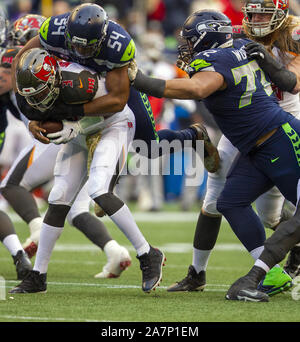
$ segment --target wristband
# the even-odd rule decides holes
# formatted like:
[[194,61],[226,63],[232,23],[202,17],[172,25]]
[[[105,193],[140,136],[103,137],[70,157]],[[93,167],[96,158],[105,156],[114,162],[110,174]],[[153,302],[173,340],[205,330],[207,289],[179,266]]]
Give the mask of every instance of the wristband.
[[159,98],[163,97],[166,83],[166,81],[161,79],[151,77],[144,74],[139,70],[138,71],[133,85],[133,87],[139,91],[155,97]]

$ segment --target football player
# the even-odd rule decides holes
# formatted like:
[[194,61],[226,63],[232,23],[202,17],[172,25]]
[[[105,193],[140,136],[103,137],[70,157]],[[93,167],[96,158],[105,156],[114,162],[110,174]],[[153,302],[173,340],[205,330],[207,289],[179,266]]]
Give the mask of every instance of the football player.
[[[45,145],[34,139],[31,143],[22,150],[1,184],[1,192],[3,196],[20,216],[29,225],[30,235],[22,246],[30,258],[34,256],[36,252],[42,223],[42,219],[31,191],[52,180],[55,163],[60,147],[53,144],[49,145]],[[112,238],[104,224],[89,212],[91,201],[86,189],[84,188],[73,205],[68,218],[69,223],[81,231],[96,245],[106,253],[107,261],[101,272],[96,274],[95,277],[100,278],[110,278],[119,277],[122,272],[131,264],[131,259],[129,254],[125,247],[121,246]],[[30,39],[36,35],[42,23],[46,18],[41,16],[29,14],[20,18],[13,24],[9,34],[9,44],[23,45]],[[21,47],[15,47],[11,46],[3,53],[1,61],[9,78],[11,78],[11,71],[10,69],[12,60]],[[6,90],[8,99],[9,109],[16,112],[19,117],[20,114],[23,121],[27,126],[28,120],[19,111],[14,105],[15,101],[14,94],[8,94],[12,88],[9,80],[9,85]]]
[[[85,117],[78,122],[63,121],[64,127],[57,138],[54,133],[48,135],[52,142],[65,144],[60,151],[55,168],[54,185],[49,196],[49,208],[44,219],[35,262],[34,269],[24,281],[10,292],[15,293],[41,292],[46,290],[46,277],[49,260],[56,241],[63,229],[64,223],[76,196],[87,181],[88,192],[91,197],[105,212],[127,237],[136,249],[142,272],[143,279],[142,290],[148,292],[158,286],[162,276],[162,266],[165,259],[164,254],[159,250],[150,246],[137,226],[129,209],[112,191],[126,160],[128,148],[134,137],[136,120],[133,113],[127,105],[123,111],[112,114],[104,119],[101,115],[94,118]],[[35,48],[25,52],[21,58],[17,70],[17,85],[19,93],[24,96],[30,105],[38,110],[53,109],[58,97],[69,103],[90,101],[95,96],[105,96],[106,92],[104,79],[99,78],[95,72],[78,64],[64,61],[57,62],[55,58],[42,49]],[[91,138],[93,147],[87,147]],[[48,138],[44,138],[45,143],[49,142]],[[42,131],[37,125],[37,132]],[[90,150],[92,155],[88,161]],[[31,131],[36,134],[34,127]]]
[[[12,113],[19,118],[19,114],[16,108],[12,105],[8,91],[12,89],[10,71],[8,70],[7,65],[3,60],[3,56],[5,52],[5,47],[7,43],[8,20],[7,20],[3,10],[0,8],[0,154],[2,150],[5,142],[5,131],[8,124],[6,114],[7,109],[10,109]],[[23,279],[32,268],[31,263],[19,240],[12,222],[7,214],[0,210],[0,240],[10,253],[16,266],[17,277],[19,280]]]
[[[300,22],[299,18],[288,14],[289,8],[289,1],[257,0],[248,0],[243,8],[244,14],[244,25],[247,36],[251,38],[254,42],[248,45],[246,50],[249,57],[256,59],[260,67],[267,73],[274,84],[273,88],[280,104],[282,108],[299,118],[300,114],[300,109],[299,94],[289,92],[288,89],[281,86],[282,81],[276,77],[283,64],[291,72],[286,72],[285,76],[292,86],[296,77],[299,77],[300,54],[300,47],[299,43],[300,35]],[[293,278],[297,276],[300,272],[300,245],[296,245],[290,252],[288,259],[284,267],[285,271]],[[283,213],[286,219],[291,217],[296,208],[286,201]],[[264,204],[268,198],[268,192],[261,197],[260,201],[257,205],[261,218],[266,208]],[[278,219],[280,209],[280,203],[276,206],[277,212],[274,216]],[[275,188],[275,193],[280,202],[282,197]],[[274,226],[278,225],[278,220],[276,220]]]
[[[204,128],[199,125],[177,132],[170,130],[162,130],[158,132],[148,130],[145,136],[144,125],[155,124],[150,104],[146,95],[139,92],[130,86],[127,73],[128,65],[135,56],[135,45],[129,34],[118,24],[109,20],[105,11],[100,5],[87,3],[75,7],[72,12],[48,18],[41,27],[39,35],[30,40],[17,55],[13,62],[13,78],[17,63],[24,52],[29,49],[41,46],[51,53],[64,60],[71,60],[91,68],[101,75],[105,75],[105,84],[108,94],[83,104],[66,104],[59,101],[51,111],[51,118],[64,119],[73,118],[77,119],[83,116],[95,116],[102,115],[106,116],[122,110],[127,103],[131,110],[138,116],[135,139],[146,141],[150,146],[152,141],[159,141],[166,140],[170,142],[176,139],[183,144],[185,140],[196,140],[205,137],[204,148],[205,153],[204,158],[205,167],[211,172],[215,172],[219,166],[219,159],[215,147],[210,143],[209,138]],[[46,113],[34,112],[30,109],[30,119],[44,120]],[[25,106],[23,97],[17,97],[20,108]],[[12,80],[15,86],[15,79]]]
[[[295,73],[299,75],[300,46],[296,39],[297,35],[293,37],[292,32],[297,32],[296,28],[299,23],[299,19],[288,15],[288,3],[274,0],[247,0],[243,9],[245,15],[243,31],[241,27],[234,27],[234,38],[246,38],[246,33],[252,39],[272,48],[272,53],[276,60],[268,62],[271,57],[260,43],[250,43],[246,48],[249,53],[250,58],[256,58],[261,68],[267,72],[271,79],[284,64]],[[222,163],[219,171],[214,174],[209,173],[207,185],[207,190],[203,205],[196,228],[193,245],[193,260],[188,272],[188,276],[170,287],[168,291],[191,291],[195,290],[204,283],[204,278],[210,254],[215,244],[221,223],[221,217],[216,208],[216,203],[226,181],[226,176],[238,152],[237,148],[223,135],[218,143],[218,149]],[[293,213],[294,207],[289,201],[283,209],[284,199],[278,188],[274,187],[258,198],[255,203],[258,214],[265,227],[275,229],[282,220],[287,220]],[[273,79],[273,89],[281,107],[292,114],[298,119],[300,115],[300,109],[299,94],[288,92],[293,86],[296,76],[292,74],[286,74],[279,79]],[[290,287],[291,280],[280,267],[271,268],[260,287],[271,296]],[[245,227],[239,226],[235,232],[243,244],[256,261],[263,249],[262,236],[254,234],[251,228],[247,233]],[[287,264],[284,268],[291,277],[296,277],[300,260],[300,249],[297,245],[291,252]],[[293,84],[287,88],[280,89],[281,78],[289,80]],[[259,58],[261,52],[265,58]]]
[[[242,39],[236,41],[233,47],[231,20],[219,12],[204,10],[193,13],[183,24],[182,35],[186,43],[178,48],[187,63],[190,79],[170,80],[148,79],[141,71],[135,72],[134,67],[129,75],[136,88],[151,95],[154,88],[161,89],[159,96],[184,99],[203,99],[224,135],[239,151],[223,189],[217,201],[217,209],[229,222],[234,232],[245,233],[250,232],[260,238],[260,247],[265,242],[265,234],[264,227],[252,208],[251,203],[268,190],[276,185],[284,196],[295,205],[297,201],[297,186],[300,173],[298,162],[297,145],[300,122],[291,114],[281,109],[273,93],[268,77],[254,60],[248,58],[244,46],[251,41]],[[282,67],[276,76],[282,81],[280,88],[296,94],[300,88],[300,83],[295,75],[290,75],[290,71]],[[237,299],[263,301],[268,300],[268,294],[253,289],[249,291],[231,292],[226,298]],[[295,236],[296,227],[295,223],[291,228],[294,243],[298,242]],[[285,250],[289,245],[281,234]],[[260,274],[267,274],[264,270]]]

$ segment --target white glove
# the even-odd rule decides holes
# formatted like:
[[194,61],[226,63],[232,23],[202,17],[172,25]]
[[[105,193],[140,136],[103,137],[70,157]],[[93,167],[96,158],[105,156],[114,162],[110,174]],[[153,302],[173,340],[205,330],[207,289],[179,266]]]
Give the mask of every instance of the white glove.
[[137,73],[138,71],[138,67],[136,62],[134,58],[133,60],[130,61],[128,68],[128,76],[131,84],[133,84],[136,78]]
[[47,134],[47,138],[49,138],[51,143],[58,144],[64,144],[75,138],[80,132],[81,134],[81,128],[80,124],[76,121],[69,121],[63,120],[63,129],[60,131],[53,133],[51,133]]

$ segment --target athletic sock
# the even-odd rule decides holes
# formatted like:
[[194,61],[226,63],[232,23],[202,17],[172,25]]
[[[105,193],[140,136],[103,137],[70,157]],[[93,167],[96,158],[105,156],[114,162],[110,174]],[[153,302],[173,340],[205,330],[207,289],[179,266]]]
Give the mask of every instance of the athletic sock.
[[[255,261],[259,259],[260,256],[264,249],[264,246],[261,246],[251,251],[250,252],[251,255]],[[277,264],[273,267],[277,267],[279,268],[282,267],[278,264]],[[260,266],[261,261],[259,261],[258,263]],[[264,263],[263,263],[264,265],[266,264]],[[266,270],[266,267],[265,268]]]
[[195,248],[193,248],[193,261],[192,265],[193,265],[197,273],[198,273],[201,271],[206,271],[207,266],[210,254],[212,250],[199,250]]
[[260,246],[256,248],[255,249],[250,251],[250,253],[254,260],[257,260],[261,254],[264,249],[264,246]]
[[15,256],[19,250],[22,250],[23,252],[23,248],[21,244],[17,235],[16,234],[12,234],[5,237],[2,242],[12,256]]
[[254,265],[255,266],[256,266],[264,270],[267,274],[268,271],[269,273],[270,267],[261,260],[259,259],[257,259]]
[[201,211],[199,215],[194,236],[193,245],[193,265],[197,273],[201,271],[206,271],[207,266],[210,254],[215,245],[218,235],[221,223],[222,217],[220,216],[209,216],[205,214]]
[[132,244],[136,250],[138,256],[149,252],[150,246],[144,237],[133,218],[132,214],[125,203],[119,210],[109,217],[112,219],[112,220],[125,235]]
[[39,240],[40,231],[43,223],[43,218],[41,217],[36,217],[28,223],[29,228],[30,232],[30,238],[33,242],[37,243]]
[[41,273],[47,273],[48,266],[52,252],[54,248],[56,241],[59,237],[63,231],[63,227],[54,227],[47,224],[43,223],[40,235],[40,239],[37,252],[34,266],[32,270],[38,271]]

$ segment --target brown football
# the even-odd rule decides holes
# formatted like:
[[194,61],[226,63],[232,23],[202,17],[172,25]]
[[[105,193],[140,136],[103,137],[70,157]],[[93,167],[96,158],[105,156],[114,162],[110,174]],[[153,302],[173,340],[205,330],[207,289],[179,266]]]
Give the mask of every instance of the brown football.
[[46,130],[45,136],[46,135],[50,133],[54,133],[62,130],[63,129],[63,125],[61,121],[45,121],[40,124],[40,125],[42,128]]

